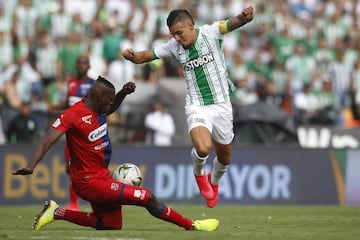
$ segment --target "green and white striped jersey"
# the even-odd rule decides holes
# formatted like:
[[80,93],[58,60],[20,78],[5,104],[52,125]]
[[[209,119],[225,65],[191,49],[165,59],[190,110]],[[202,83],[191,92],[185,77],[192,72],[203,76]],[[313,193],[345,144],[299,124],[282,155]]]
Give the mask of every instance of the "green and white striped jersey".
[[234,86],[230,80],[226,66],[223,50],[223,36],[219,30],[219,22],[215,22],[210,25],[204,25],[196,29],[197,33],[197,38],[195,44],[186,49],[173,38],[168,41],[153,48],[153,55],[157,58],[175,57],[182,65],[187,87],[186,102],[186,106],[194,105],[199,106],[220,103],[230,101],[229,94],[230,90],[233,90]]

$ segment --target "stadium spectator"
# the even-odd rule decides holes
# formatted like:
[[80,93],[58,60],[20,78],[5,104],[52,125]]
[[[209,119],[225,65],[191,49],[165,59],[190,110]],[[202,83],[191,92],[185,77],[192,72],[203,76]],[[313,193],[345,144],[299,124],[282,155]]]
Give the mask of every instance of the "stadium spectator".
[[70,153],[72,158],[77,160],[70,163],[70,176],[76,191],[82,198],[90,202],[93,212],[84,212],[62,208],[53,200],[45,201],[44,210],[36,217],[32,228],[38,230],[55,220],[64,220],[78,225],[91,227],[99,230],[122,229],[122,205],[134,205],[146,208],[150,214],[157,218],[177,225],[187,230],[215,231],[219,223],[217,219],[193,220],[185,217],[158,200],[149,189],[124,184],[113,179],[108,169],[111,156],[111,146],[106,121],[107,116],[116,110],[127,95],[135,91],[135,83],[131,82],[126,83],[119,92],[115,93],[115,87],[104,78],[99,77],[90,89],[88,97],[83,99],[60,115],[37,146],[28,165],[13,172],[14,175],[27,175],[33,173],[37,165],[46,153],[64,133],[72,148]]
[[232,54],[232,56],[229,56],[232,60],[228,69],[229,69],[229,77],[235,84],[238,79],[248,78],[248,70],[244,60],[241,54],[242,53],[238,51],[234,51]]
[[321,80],[321,89],[314,89],[312,92],[318,101],[318,112],[317,117],[313,119],[312,123],[316,124],[327,125],[331,125],[341,127],[343,126],[344,122],[343,116],[341,114],[341,110],[337,107],[335,95],[332,89],[332,83],[328,78],[327,80],[326,75]]
[[31,38],[35,37],[37,33],[38,21],[38,12],[34,5],[32,4],[32,0],[19,0],[19,4],[15,7],[14,13],[13,24],[13,28],[15,31],[17,36],[21,39]]
[[34,51],[35,51],[37,62],[37,68],[40,74],[42,81],[41,81],[45,87],[50,83],[54,81],[57,77],[57,67],[58,47],[53,43],[49,34],[46,30],[39,36],[40,40],[38,46]]
[[353,118],[357,120],[360,120],[360,59],[359,57],[356,61],[352,70],[351,77],[350,89],[351,103],[351,107]]
[[304,86],[307,85],[312,84],[312,79],[313,79],[316,67],[316,63],[314,58],[312,55],[308,54],[306,46],[302,43],[297,43],[294,54],[288,57],[285,63],[285,66],[288,73],[291,84],[291,91],[295,94],[303,89]]
[[87,46],[85,46],[82,42],[82,41],[84,37],[79,33],[74,31],[70,31],[72,32],[69,32],[64,42],[59,49],[58,58],[58,62],[57,64],[59,77],[63,77],[69,74],[70,75],[76,75],[76,63],[78,55],[82,53],[87,51]]
[[14,64],[13,66],[9,66],[7,70],[9,75],[9,79],[5,79],[3,83],[2,90],[1,94],[3,98],[3,101],[0,109],[1,113],[3,132],[7,132],[8,127],[12,121],[19,113],[20,108],[22,103],[21,94],[17,89],[17,83],[19,80],[19,72],[17,66]]
[[37,123],[31,113],[32,113],[32,109],[30,103],[22,103],[20,107],[19,113],[11,122],[8,128],[6,133],[7,139],[9,143],[22,143],[31,142],[38,137],[37,134],[38,134],[37,129]]
[[[231,159],[232,140],[234,135],[232,121],[233,117],[230,96],[230,88],[234,88],[227,71],[221,42],[223,35],[241,27],[252,20],[254,12],[253,7],[251,6],[242,10],[240,14],[227,20],[214,22],[210,25],[206,25],[196,28],[192,15],[187,10],[179,9],[170,11],[167,20],[167,24],[173,38],[168,41],[149,50],[135,52],[134,49],[128,49],[123,52],[125,58],[137,64],[151,61],[160,58],[175,57],[183,66],[183,70],[187,85],[186,104],[185,108],[188,124],[188,128],[193,145],[191,152],[191,157],[193,161],[195,178],[201,193],[206,200],[209,207],[215,207],[218,201],[218,195],[219,181],[226,171]],[[215,147],[216,156],[213,161],[213,168],[211,173],[205,174],[205,165],[213,143]]]
[[321,37],[318,41],[318,46],[315,50],[314,48],[313,54],[316,62],[316,68],[317,73],[321,75],[325,73],[326,73],[328,64],[336,59],[336,54],[333,48],[330,48],[328,43],[325,37]]
[[106,73],[108,65],[107,64],[102,56],[103,40],[102,42],[101,36],[97,37],[93,36],[95,37],[90,37],[89,41],[88,51],[87,55],[89,56],[90,65],[90,69],[88,71],[88,76],[94,79],[96,79],[99,75],[103,76]]
[[[44,133],[47,126],[47,110],[45,100],[45,88],[41,73],[38,68],[37,56],[34,50],[30,50],[27,56],[20,56],[19,73],[19,80],[16,86],[20,94],[22,103],[25,102],[30,104],[33,113],[33,117],[37,123],[37,129],[40,134]],[[35,114],[37,112],[40,114]]]
[[271,104],[278,107],[282,109],[284,108],[284,103],[286,96],[280,92],[277,91],[275,82],[270,80],[265,83],[263,94],[262,92],[262,95],[260,95],[259,100],[268,104]]
[[103,37],[104,39],[103,57],[107,63],[108,64],[115,60],[117,56],[122,38],[123,38],[122,34],[119,30],[115,24],[110,22],[106,28],[106,30]]
[[271,42],[272,48],[276,54],[275,53],[276,60],[284,64],[285,63],[287,58],[291,56],[294,52],[295,51],[296,41],[290,35],[289,30],[287,26],[283,26],[278,32],[273,33],[269,33],[271,37]]
[[342,8],[337,9],[334,13],[329,13],[328,19],[325,19],[328,21],[323,21],[322,31],[324,35],[327,40],[330,47],[335,47],[336,43],[339,39],[343,39],[346,35],[348,26],[344,20],[347,19],[343,17],[345,13],[346,12],[341,11]]
[[285,67],[279,60],[273,59],[275,60],[271,62],[271,66],[269,76],[269,80],[274,82],[274,86],[277,94],[284,95],[288,94],[289,88],[289,81]]
[[4,31],[0,28],[0,53],[2,57],[0,59],[0,73],[4,71],[8,65],[12,64],[13,48],[11,44],[11,40],[9,34]]
[[248,83],[248,88],[252,91],[260,91],[265,83],[269,77],[270,71],[269,64],[263,59],[262,52],[259,50],[255,55],[254,59],[250,61],[247,62],[247,66],[248,72],[249,77],[247,79]]
[[124,34],[124,39],[121,41],[118,52],[117,51],[116,59],[110,63],[109,62],[108,69],[108,75],[110,79],[110,76],[112,80],[120,86],[121,86],[127,81],[132,81],[139,80],[137,75],[135,73],[139,71],[134,64],[132,64],[125,60],[122,55],[122,51],[130,47],[134,47],[136,43],[135,42],[135,33],[131,31],[127,30]]
[[67,83],[69,79],[57,77],[56,79],[47,85],[45,92],[46,100],[48,106],[54,105],[58,105],[66,101],[67,93]]
[[316,96],[312,93],[313,89],[311,85],[309,84],[304,84],[302,91],[298,92],[294,94],[294,118],[297,124],[302,125],[309,125],[318,123],[317,120],[318,119],[320,114],[321,114],[319,101]]
[[5,11],[7,10],[4,2],[1,2],[0,5],[0,32],[5,33],[10,33],[10,30],[12,26],[12,11]]
[[70,32],[70,28],[72,21],[72,16],[65,12],[65,1],[67,0],[59,0],[57,8],[54,12],[50,13],[51,14],[50,18],[50,22],[51,26],[49,30],[50,30],[51,36],[54,42],[57,43],[62,42],[59,40],[65,39],[69,32]]
[[328,79],[332,82],[332,87],[335,94],[335,99],[337,107],[340,109],[348,108],[350,105],[350,94],[351,80],[352,66],[349,66],[345,61],[344,56],[345,54],[343,49],[338,49],[336,54],[337,58],[333,61],[329,63],[326,74]]
[[97,0],[65,0],[65,10],[68,15],[73,16],[78,15],[81,20],[84,24],[82,25],[88,25],[95,16],[96,14],[98,2]]
[[231,94],[231,100],[232,104],[235,108],[239,106],[252,104],[258,101],[260,99],[259,98],[257,94],[254,90],[249,87],[248,80],[245,78],[241,78],[237,80],[236,88]]
[[145,115],[145,126],[147,129],[146,140],[146,144],[152,146],[170,146],[172,143],[172,138],[175,133],[175,125],[174,120],[172,115],[166,111],[164,104],[159,100],[155,100],[152,105],[152,111]]

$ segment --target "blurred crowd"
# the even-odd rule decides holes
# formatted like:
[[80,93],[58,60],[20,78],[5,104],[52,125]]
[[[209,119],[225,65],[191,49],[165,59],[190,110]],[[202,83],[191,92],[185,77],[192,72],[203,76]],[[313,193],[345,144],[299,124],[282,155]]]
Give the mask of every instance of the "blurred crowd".
[[[324,124],[332,126],[344,127],[348,126],[348,120],[359,119],[358,106],[360,102],[360,0],[252,0],[211,0],[207,1],[185,0],[7,0],[0,0],[0,85],[1,105],[0,110],[3,138],[0,143],[15,143],[21,141],[32,141],[43,134],[48,126],[49,116],[47,106],[65,101],[66,93],[66,81],[76,73],[75,63],[78,55],[86,53],[90,58],[89,76],[96,79],[98,75],[106,76],[118,87],[128,81],[141,81],[155,84],[163,78],[182,77],[181,66],[171,60],[157,60],[148,64],[136,65],[124,60],[121,53],[124,49],[131,47],[137,50],[145,50],[170,38],[166,23],[166,19],[170,10],[176,8],[186,8],[193,14],[198,26],[215,21],[226,19],[239,13],[247,6],[253,5],[255,9],[255,19],[240,30],[226,35],[224,41],[224,49],[230,77],[237,87],[231,97],[235,109],[245,104],[252,104],[261,101],[276,105],[293,116],[298,124]],[[24,136],[13,133],[19,130]]]

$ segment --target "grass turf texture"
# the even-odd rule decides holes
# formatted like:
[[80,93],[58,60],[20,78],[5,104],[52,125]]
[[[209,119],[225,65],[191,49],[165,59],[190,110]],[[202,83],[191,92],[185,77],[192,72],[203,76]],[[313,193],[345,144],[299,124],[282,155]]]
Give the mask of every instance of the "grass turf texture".
[[[193,240],[244,239],[256,240],[261,239],[290,239],[343,240],[360,238],[360,207],[315,206],[218,206],[212,210],[201,205],[169,205],[184,215],[193,219],[216,218],[220,220],[220,226],[216,232],[209,232],[187,231],[175,225],[153,218],[144,208],[129,206],[123,206],[123,230],[99,231],[85,227],[79,226],[63,221],[56,221],[37,231],[30,229],[34,218],[42,208],[42,204],[36,206],[0,206],[0,239],[72,239],[105,240],[109,239],[128,240],[169,239],[174,240],[195,239]],[[88,206],[82,206],[82,210],[89,211]]]

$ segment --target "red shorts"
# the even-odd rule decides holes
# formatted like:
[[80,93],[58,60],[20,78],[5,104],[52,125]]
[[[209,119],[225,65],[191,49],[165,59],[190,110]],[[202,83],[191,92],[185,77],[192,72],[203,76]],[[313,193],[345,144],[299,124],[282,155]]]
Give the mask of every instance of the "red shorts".
[[81,182],[77,181],[72,181],[73,187],[76,193],[83,199],[91,203],[91,205],[95,214],[110,210],[121,209],[121,205],[129,205],[146,206],[151,192],[147,189],[124,184],[115,180],[109,175],[104,177],[99,178],[90,178],[81,180]]

